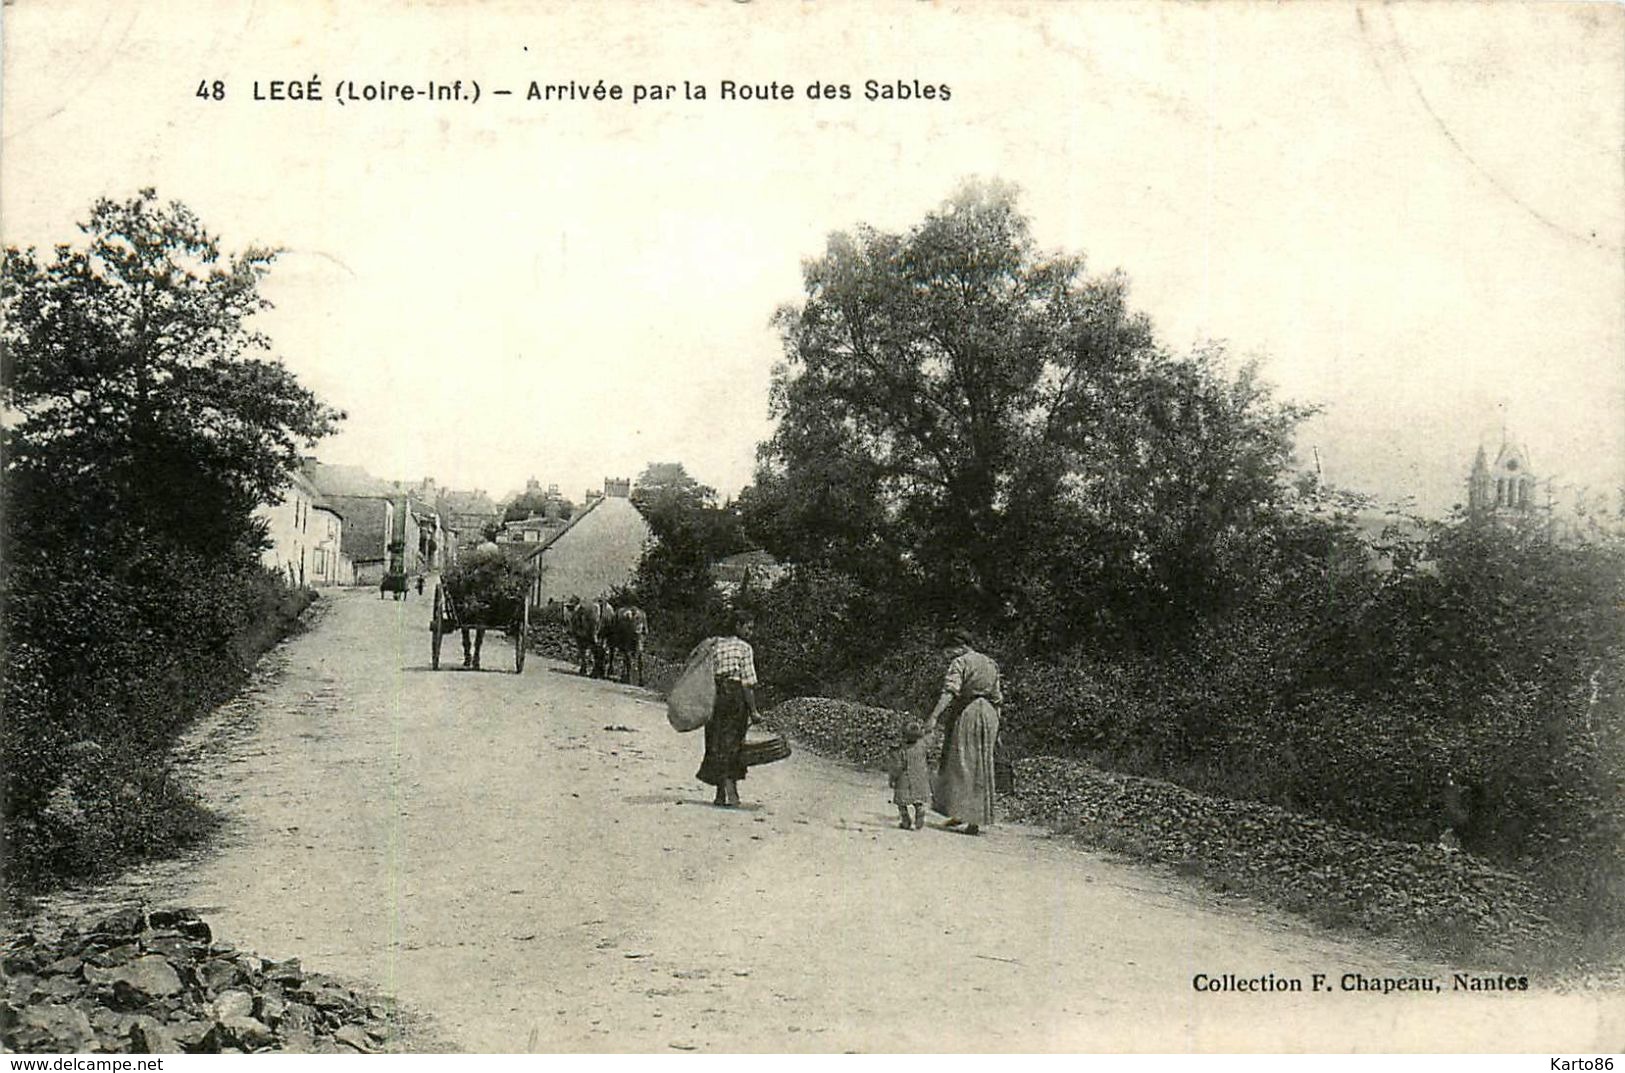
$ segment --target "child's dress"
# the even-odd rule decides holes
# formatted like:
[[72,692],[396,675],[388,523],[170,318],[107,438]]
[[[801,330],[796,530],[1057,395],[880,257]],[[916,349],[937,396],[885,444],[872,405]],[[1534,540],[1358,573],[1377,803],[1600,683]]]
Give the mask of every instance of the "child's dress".
[[931,783],[927,765],[926,742],[923,738],[914,742],[894,748],[892,758],[891,779],[894,790],[894,803],[898,805],[923,804],[931,799]]

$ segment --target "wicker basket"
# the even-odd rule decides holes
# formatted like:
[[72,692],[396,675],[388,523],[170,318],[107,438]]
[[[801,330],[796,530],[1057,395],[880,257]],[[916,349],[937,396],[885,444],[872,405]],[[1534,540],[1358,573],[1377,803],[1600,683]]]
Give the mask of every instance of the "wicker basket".
[[787,740],[782,736],[773,732],[753,731],[748,733],[741,749],[741,760],[746,767],[757,766],[781,760],[791,756],[791,749]]
[[994,770],[995,792],[1005,794],[1013,793],[1015,788],[1014,768],[1012,762],[1003,758],[996,758],[994,764]]

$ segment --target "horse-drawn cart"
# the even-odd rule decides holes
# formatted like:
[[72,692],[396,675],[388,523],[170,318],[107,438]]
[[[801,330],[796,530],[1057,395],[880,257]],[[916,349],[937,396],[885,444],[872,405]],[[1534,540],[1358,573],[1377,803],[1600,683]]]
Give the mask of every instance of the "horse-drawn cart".
[[502,632],[513,642],[515,673],[523,673],[529,634],[529,587],[522,572],[509,570],[500,558],[489,556],[469,566],[450,570],[435,587],[431,623],[432,669],[439,670],[442,644],[445,635],[454,631],[460,632],[464,651],[463,666],[479,670],[480,651],[486,630]]

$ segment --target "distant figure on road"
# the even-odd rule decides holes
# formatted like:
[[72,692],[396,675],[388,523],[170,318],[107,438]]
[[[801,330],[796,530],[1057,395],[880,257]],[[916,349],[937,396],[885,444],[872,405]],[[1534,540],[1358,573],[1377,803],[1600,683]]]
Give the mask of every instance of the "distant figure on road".
[[424,574],[420,573],[416,577],[416,590],[418,595],[423,596],[425,584],[425,578]]
[[749,640],[754,632],[754,620],[746,611],[735,611],[730,634],[718,639],[713,654],[713,668],[716,690],[711,717],[704,727],[705,752],[697,776],[701,781],[716,786],[715,805],[732,808],[740,803],[736,783],[747,775],[741,752],[749,725],[760,718],[754,692],[757,681],[753,650]]
[[992,659],[974,650],[969,634],[961,628],[944,632],[941,643],[948,666],[939,698],[927,721],[927,734],[943,718],[943,748],[933,792],[933,810],[947,817],[950,828],[964,825],[966,834],[980,834],[980,825],[992,823],[995,784],[994,757],[1002,698],[999,669]]
[[901,828],[905,830],[923,829],[926,804],[931,798],[931,785],[926,756],[927,743],[924,728],[916,722],[910,721],[902,725],[894,742],[889,767],[889,781],[893,791],[893,800],[898,810]]

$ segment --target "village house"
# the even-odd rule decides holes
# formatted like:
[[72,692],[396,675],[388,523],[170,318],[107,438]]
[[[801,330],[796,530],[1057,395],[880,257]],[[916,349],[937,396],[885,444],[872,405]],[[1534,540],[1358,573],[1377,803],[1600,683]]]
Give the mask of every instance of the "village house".
[[444,566],[450,543],[434,504],[440,495],[431,477],[412,486],[375,477],[362,467],[321,463],[307,458],[306,468],[311,480],[326,502],[344,517],[341,552],[349,558],[351,583],[370,586],[379,584],[386,573],[428,573]]
[[410,490],[394,498],[394,524],[390,546],[390,573],[423,574],[438,570],[442,565],[441,551],[444,545],[444,536],[437,513]]
[[533,583],[532,602],[539,606],[551,601],[566,602],[571,596],[592,599],[631,582],[653,535],[647,521],[629,499],[630,480],[606,479],[603,494],[589,494],[587,503],[576,511],[567,524],[533,545],[518,541],[504,545],[510,556],[520,556],[540,566]]
[[497,537],[499,543],[543,544],[565,528],[568,523],[562,519],[537,516],[503,523]]
[[[551,484],[544,488],[534,476],[527,481],[524,491],[505,500],[506,510],[499,512],[497,531],[494,538],[497,543],[544,544],[567,526],[575,507],[560,494],[558,484]],[[520,510],[527,511],[521,518],[508,517]]]
[[388,565],[389,555],[388,551],[389,537],[394,525],[394,505],[388,498],[373,496],[329,496],[330,500],[342,510],[351,523],[345,527],[343,548],[353,563],[354,583],[361,585],[377,585],[382,578]]
[[354,566],[342,550],[343,519],[339,511],[330,505],[318,500],[312,506],[310,526],[311,583],[318,586],[339,586],[354,584]]
[[352,584],[378,585],[389,564],[389,546],[395,526],[393,488],[389,483],[373,476],[361,467],[327,464],[311,458],[306,460],[306,472],[324,500],[340,513],[345,521],[342,532],[341,553],[349,559]]
[[293,474],[279,502],[258,507],[254,515],[265,522],[268,545],[262,552],[262,563],[280,574],[290,586],[311,586],[345,584],[353,574],[353,567],[342,548],[343,514],[322,496],[318,488],[302,468]]

